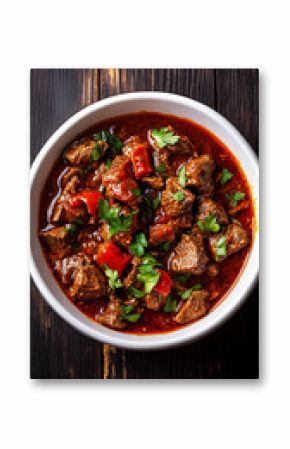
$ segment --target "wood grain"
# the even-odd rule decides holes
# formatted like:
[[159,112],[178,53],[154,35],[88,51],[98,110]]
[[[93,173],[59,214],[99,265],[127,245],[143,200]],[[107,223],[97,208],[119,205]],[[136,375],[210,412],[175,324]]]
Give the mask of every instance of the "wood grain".
[[[221,328],[206,338],[194,344],[179,349],[145,353],[121,350],[109,345],[103,345],[81,335],[67,324],[51,310],[32,283],[31,288],[31,378],[59,378],[150,379],[238,378],[245,379],[258,377],[258,286],[249,299],[236,315]],[[258,70],[172,69],[86,69],[84,70],[31,70],[31,159],[33,159],[45,141],[58,126],[79,109],[97,100],[119,93],[141,90],[151,90],[176,93],[198,100],[216,109],[228,118],[241,132],[258,153]]]

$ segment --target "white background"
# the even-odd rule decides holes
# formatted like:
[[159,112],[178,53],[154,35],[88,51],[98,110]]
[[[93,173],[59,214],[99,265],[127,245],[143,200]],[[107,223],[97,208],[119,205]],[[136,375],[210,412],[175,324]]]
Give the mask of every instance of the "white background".
[[[1,369],[0,398],[1,416],[0,447],[5,448],[85,448],[89,447],[122,448],[192,447],[233,449],[269,446],[282,448],[289,447],[289,352],[290,302],[288,282],[290,276],[289,247],[290,114],[289,25],[290,15],[285,2],[249,1],[156,1],[93,1],[27,1],[2,2],[0,34],[1,41],[1,143],[1,201],[1,285],[0,314]],[[260,315],[261,379],[257,381],[154,381],[133,382],[29,381],[29,297],[28,222],[29,200],[28,178],[29,158],[29,67],[139,67],[258,67],[260,71],[260,137],[262,190],[261,217],[262,233]]]

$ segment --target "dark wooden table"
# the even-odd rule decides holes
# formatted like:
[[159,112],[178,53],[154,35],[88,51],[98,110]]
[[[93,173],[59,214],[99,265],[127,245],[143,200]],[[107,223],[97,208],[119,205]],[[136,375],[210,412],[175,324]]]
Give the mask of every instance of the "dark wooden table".
[[[40,379],[63,378],[88,378],[147,379],[166,378],[170,379],[221,378],[237,378],[244,379],[257,378],[259,374],[259,355],[258,286],[254,290],[249,299],[234,317],[211,335],[196,343],[179,349],[142,353],[117,349],[107,344],[102,344],[80,334],[55,314],[42,297],[35,285],[31,281],[31,377]],[[215,109],[231,121],[245,137],[257,153],[258,151],[258,70],[252,69],[241,70],[185,69],[140,69],[132,70],[119,69],[98,70],[36,69],[31,71],[31,162],[50,135],[69,117],[85,106],[98,100],[118,93],[142,90],[153,90],[180,94],[200,101]]]

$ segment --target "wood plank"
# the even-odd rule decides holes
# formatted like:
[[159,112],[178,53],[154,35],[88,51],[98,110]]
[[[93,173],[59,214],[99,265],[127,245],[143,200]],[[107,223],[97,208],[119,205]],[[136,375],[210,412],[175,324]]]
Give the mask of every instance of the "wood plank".
[[[31,281],[31,339],[31,378],[43,379],[58,378],[103,378],[103,373],[101,344],[82,335],[65,322],[53,312]],[[91,75],[91,71],[86,74],[81,70],[31,70],[31,159],[33,159],[47,139],[64,121],[86,104],[84,100],[89,94],[89,90],[83,92],[83,78],[86,78],[88,88],[88,79]]]

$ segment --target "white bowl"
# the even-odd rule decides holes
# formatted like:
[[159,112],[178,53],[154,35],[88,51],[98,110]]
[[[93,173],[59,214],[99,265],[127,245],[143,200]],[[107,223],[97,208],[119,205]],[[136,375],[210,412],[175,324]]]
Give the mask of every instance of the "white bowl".
[[196,101],[183,97],[166,93],[148,92],[139,92],[115,96],[98,102],[83,109],[65,122],[51,137],[43,147],[35,159],[31,171],[31,274],[39,290],[51,307],[65,320],[81,332],[97,340],[121,347],[140,350],[159,349],[175,346],[194,341],[208,333],[225,321],[242,303],[249,293],[257,277],[259,264],[258,235],[257,231],[254,240],[253,247],[245,267],[235,285],[221,304],[215,309],[203,318],[178,330],[165,333],[146,335],[132,335],[110,329],[92,321],[84,315],[67,299],[51,273],[43,253],[38,236],[38,221],[40,198],[44,184],[53,165],[65,146],[81,133],[91,126],[107,118],[144,110],[171,114],[191,119],[207,128],[224,142],[238,159],[248,179],[256,206],[257,218],[258,216],[258,165],[256,157],[249,145],[237,130],[226,119],[210,108]]

